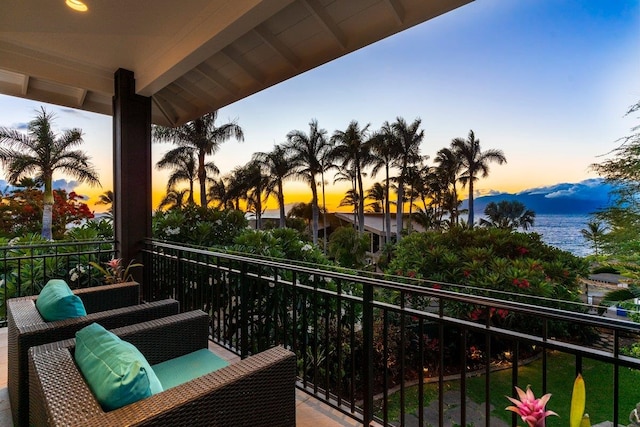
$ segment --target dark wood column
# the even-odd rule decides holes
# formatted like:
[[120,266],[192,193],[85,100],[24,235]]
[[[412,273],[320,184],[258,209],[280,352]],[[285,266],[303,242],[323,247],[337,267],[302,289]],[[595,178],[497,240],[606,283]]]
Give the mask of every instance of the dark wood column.
[[[142,260],[139,253],[144,237],[151,237],[151,216],[152,212],[151,193],[151,98],[135,95],[135,81],[133,72],[120,68],[115,74],[115,93],[113,101],[113,121],[114,199],[114,230],[118,255],[126,263],[133,259]],[[142,282],[142,269],[134,269],[134,277],[137,281]]]

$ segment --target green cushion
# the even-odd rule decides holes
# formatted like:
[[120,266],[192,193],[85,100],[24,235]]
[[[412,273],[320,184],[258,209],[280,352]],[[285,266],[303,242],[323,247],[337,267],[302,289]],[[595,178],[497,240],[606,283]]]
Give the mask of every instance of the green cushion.
[[73,293],[65,281],[60,279],[51,279],[42,290],[36,300],[36,307],[42,317],[46,322],[86,316],[86,311],[81,299]]
[[75,360],[89,387],[102,407],[106,410],[112,410],[140,400],[162,391],[162,385],[145,358],[134,345],[121,339],[98,324],[94,323],[76,332],[76,339]]
[[191,380],[227,366],[228,362],[206,349],[202,349],[183,356],[157,364],[152,367],[165,390],[187,382]]

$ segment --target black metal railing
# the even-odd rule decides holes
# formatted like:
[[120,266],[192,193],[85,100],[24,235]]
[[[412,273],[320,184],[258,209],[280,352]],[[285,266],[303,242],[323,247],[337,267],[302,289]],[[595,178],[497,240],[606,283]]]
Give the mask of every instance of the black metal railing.
[[[428,281],[416,282],[401,278],[380,277],[364,272],[353,273],[248,256],[214,252],[149,240],[142,251],[145,268],[144,291],[147,300],[173,297],[180,301],[182,310],[202,309],[211,316],[211,340],[244,357],[275,345],[283,345],[296,353],[298,358],[298,387],[368,426],[373,419],[384,425],[469,425],[480,410],[483,425],[491,425],[493,417],[505,418],[506,394],[514,396],[514,385],[523,388],[530,384],[538,396],[551,391],[555,396],[547,406],[564,416],[556,425],[566,425],[570,413],[567,401],[576,373],[584,373],[588,388],[597,398],[601,420],[592,417],[593,422],[608,420],[624,423],[640,397],[635,381],[640,380],[640,359],[624,354],[623,349],[640,338],[640,324],[589,313],[584,305],[555,302],[562,308],[549,308],[549,302],[529,298],[526,303],[479,295],[477,290]],[[506,417],[515,426],[518,420],[515,415]],[[447,404],[452,395],[457,405]],[[472,408],[469,402],[474,400],[479,404]]]
[[107,261],[114,256],[115,246],[113,240],[98,240],[94,241],[70,241],[51,243],[0,246],[0,326],[6,325],[6,299],[14,297],[38,294],[50,278],[61,278],[67,281],[72,288],[86,287],[101,284],[102,280],[101,274],[89,264],[90,262],[101,263]]

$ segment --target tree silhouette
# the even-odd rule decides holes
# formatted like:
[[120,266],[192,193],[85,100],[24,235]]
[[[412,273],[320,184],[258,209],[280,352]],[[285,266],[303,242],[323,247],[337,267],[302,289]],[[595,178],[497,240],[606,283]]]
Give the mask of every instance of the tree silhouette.
[[[208,173],[206,157],[215,154],[222,143],[232,138],[244,142],[244,135],[241,127],[234,121],[224,124],[218,128],[215,124],[218,112],[216,110],[176,128],[153,126],[153,138],[159,142],[169,142],[178,146],[171,151],[182,152],[190,152],[195,150],[198,162],[197,174],[200,188],[200,203],[203,207],[207,205],[207,195],[206,188]],[[177,153],[167,152],[165,156],[178,157]]]
[[452,149],[461,160],[462,168],[461,166],[462,174],[458,179],[464,186],[468,186],[469,193],[468,198],[469,211],[468,216],[468,224],[472,229],[474,225],[474,187],[475,183],[481,177],[487,177],[489,173],[489,162],[496,162],[500,164],[506,163],[506,158],[501,150],[493,149],[489,149],[485,151],[481,151],[480,140],[476,139],[474,132],[470,129],[467,139],[456,138],[451,142]]

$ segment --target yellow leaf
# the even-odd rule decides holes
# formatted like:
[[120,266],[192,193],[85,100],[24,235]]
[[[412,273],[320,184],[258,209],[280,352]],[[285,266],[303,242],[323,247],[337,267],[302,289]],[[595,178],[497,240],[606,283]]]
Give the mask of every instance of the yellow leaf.
[[580,427],[591,427],[590,418],[588,414],[584,414],[584,415],[582,418],[580,425]]
[[[581,375],[578,374],[573,387],[570,415],[570,427],[582,427],[583,417],[585,406],[586,396],[585,383]],[[590,425],[588,418],[586,425]]]

